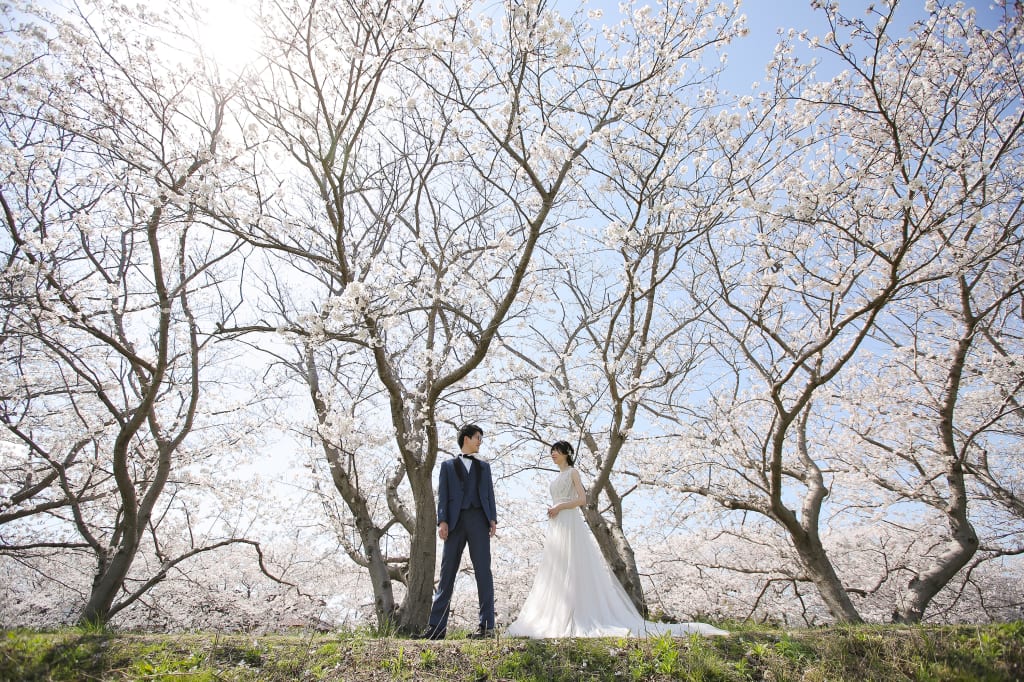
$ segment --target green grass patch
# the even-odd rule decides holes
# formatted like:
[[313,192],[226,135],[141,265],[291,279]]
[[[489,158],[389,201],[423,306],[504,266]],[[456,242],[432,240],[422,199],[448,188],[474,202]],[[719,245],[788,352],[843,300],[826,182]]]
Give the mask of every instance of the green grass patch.
[[731,624],[729,638],[702,638],[526,640],[522,639],[470,640],[456,632],[446,641],[422,641],[393,636],[380,637],[371,629],[349,630],[332,634],[300,633],[260,636],[232,634],[177,634],[143,635],[79,628],[50,632],[20,630],[0,631],[0,681],[125,680],[251,681],[292,682],[299,680],[434,680],[473,681],[681,680],[714,682],[903,680],[914,682],[957,680],[1007,681],[1024,679],[1024,623],[975,626],[842,626],[788,630],[755,625]]

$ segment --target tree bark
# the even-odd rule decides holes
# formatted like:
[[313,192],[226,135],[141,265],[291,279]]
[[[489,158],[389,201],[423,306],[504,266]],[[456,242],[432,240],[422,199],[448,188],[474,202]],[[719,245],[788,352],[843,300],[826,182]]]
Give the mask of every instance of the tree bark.
[[416,515],[414,528],[410,535],[410,546],[406,596],[399,612],[398,627],[402,632],[416,632],[426,625],[432,603],[436,557],[436,549],[437,513],[432,481],[432,468],[410,473],[410,480],[414,493]]

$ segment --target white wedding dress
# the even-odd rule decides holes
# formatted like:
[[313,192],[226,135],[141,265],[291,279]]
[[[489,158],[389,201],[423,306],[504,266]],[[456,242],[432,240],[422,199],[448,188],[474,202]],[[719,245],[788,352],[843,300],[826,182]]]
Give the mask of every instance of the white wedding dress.
[[[668,633],[674,636],[696,633],[702,635],[728,635],[726,631],[701,623],[668,624],[645,621],[638,612],[607,564],[578,507],[562,511],[550,521],[541,563],[530,592],[516,620],[508,628],[507,635],[533,638],[659,636]],[[552,501],[556,504],[576,499],[570,467],[562,471],[550,484]]]

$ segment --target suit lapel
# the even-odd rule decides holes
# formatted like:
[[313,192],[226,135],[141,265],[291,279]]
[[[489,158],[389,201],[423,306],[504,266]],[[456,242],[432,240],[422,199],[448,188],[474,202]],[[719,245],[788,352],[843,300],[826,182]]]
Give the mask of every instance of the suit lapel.
[[464,489],[466,484],[468,475],[464,465],[459,456],[453,464],[456,475]]

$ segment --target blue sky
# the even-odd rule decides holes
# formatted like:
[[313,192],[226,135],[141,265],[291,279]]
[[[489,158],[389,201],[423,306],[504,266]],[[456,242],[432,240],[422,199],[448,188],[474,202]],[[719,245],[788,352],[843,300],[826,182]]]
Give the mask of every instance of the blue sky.
[[[746,38],[728,47],[729,56],[730,87],[737,87],[732,83],[741,80],[745,83],[763,80],[765,64],[770,60],[774,47],[778,40],[778,31],[790,29],[807,30],[810,35],[824,35],[829,30],[824,11],[811,9],[811,0],[746,0],[741,3],[740,11],[747,16],[750,33]],[[966,0],[965,5],[976,9],[979,24],[986,28],[996,27],[1002,15],[1002,10],[995,8],[990,0]],[[903,0],[898,9],[898,27],[905,29],[914,21],[926,17],[925,5],[927,0]],[[867,8],[872,5],[882,5],[882,0],[838,0],[842,14],[852,17],[863,17]],[[945,0],[945,4],[951,4],[951,0]]]

